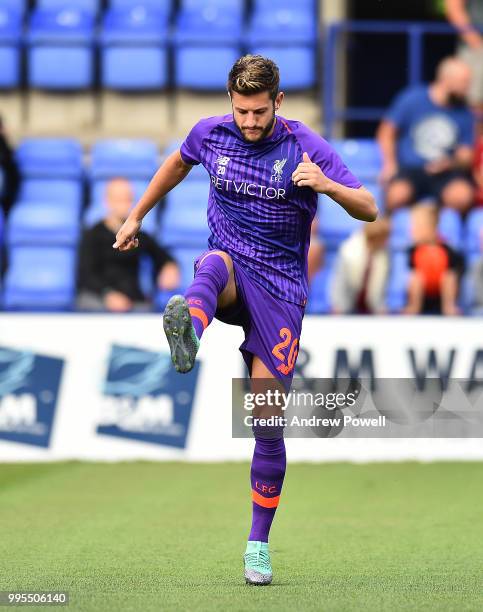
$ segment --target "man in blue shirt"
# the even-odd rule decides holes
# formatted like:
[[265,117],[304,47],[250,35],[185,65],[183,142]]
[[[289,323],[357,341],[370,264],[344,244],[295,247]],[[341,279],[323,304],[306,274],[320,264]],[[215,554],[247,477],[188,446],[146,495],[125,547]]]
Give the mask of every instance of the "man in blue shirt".
[[383,157],[382,181],[386,184],[386,207],[390,211],[426,198],[435,199],[439,204],[464,212],[473,204],[474,190],[470,177],[474,138],[474,118],[465,101],[471,84],[471,71],[462,60],[451,57],[443,60],[438,67],[435,81],[428,86],[422,85],[409,87],[399,94],[381,123],[377,135]]

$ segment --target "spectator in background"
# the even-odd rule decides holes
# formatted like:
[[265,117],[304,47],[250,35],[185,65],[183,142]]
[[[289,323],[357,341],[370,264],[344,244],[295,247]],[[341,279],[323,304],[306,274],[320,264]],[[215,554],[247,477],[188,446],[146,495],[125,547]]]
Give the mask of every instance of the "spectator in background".
[[438,210],[435,206],[422,204],[414,207],[411,213],[411,229],[413,241],[413,245],[409,250],[409,266],[411,270],[408,287],[408,300],[407,305],[403,312],[407,314],[433,314],[456,315],[460,313],[457,303],[460,278],[464,269],[463,257],[438,237]]
[[16,162],[14,152],[8,141],[1,116],[0,118],[0,196],[1,206],[4,212],[5,216],[7,216],[16,199],[20,185],[20,172]]
[[474,189],[470,175],[473,158],[474,132],[474,118],[465,101],[471,84],[471,73],[469,68],[462,60],[451,57],[443,60],[438,66],[435,81],[428,86],[411,86],[399,94],[380,125],[377,137],[383,154],[383,167],[380,179],[386,186],[386,208],[390,211],[426,198],[431,198],[442,205],[465,213],[474,202]]
[[476,185],[475,204],[478,206],[483,206],[483,118],[478,125],[478,134],[475,149],[473,169],[473,177]]
[[147,256],[152,260],[156,274],[158,286],[166,290],[173,290],[178,287],[180,280],[179,268],[165,249],[161,248],[149,235],[141,231],[138,236],[139,244],[138,249],[120,252],[112,248],[118,231],[128,216],[133,202],[133,195],[130,183],[126,179],[118,178],[109,182],[106,189],[106,204],[108,211],[107,217],[90,229],[85,230],[80,244],[78,286],[78,308],[84,310],[105,310],[113,312],[125,312],[135,310],[148,310],[151,306],[141,290],[139,281],[141,257]]
[[390,231],[390,224],[388,218],[381,218],[374,222],[365,224],[362,230],[355,233],[340,245],[331,290],[331,299],[334,314],[382,314],[386,312],[385,295],[389,269],[389,257],[387,249],[387,242]]
[[323,266],[324,254],[324,245],[319,238],[318,234],[319,222],[317,217],[315,217],[311,226],[311,232],[310,245],[307,258],[308,274],[308,282],[309,288],[315,275]]
[[480,229],[480,256],[473,265],[471,272],[471,280],[474,288],[473,301],[473,308],[474,314],[483,314],[483,225]]
[[483,0],[445,0],[445,7],[448,20],[460,33],[461,41],[461,46],[459,50],[459,56],[470,66],[473,76],[469,98],[471,103],[479,113],[483,112]]

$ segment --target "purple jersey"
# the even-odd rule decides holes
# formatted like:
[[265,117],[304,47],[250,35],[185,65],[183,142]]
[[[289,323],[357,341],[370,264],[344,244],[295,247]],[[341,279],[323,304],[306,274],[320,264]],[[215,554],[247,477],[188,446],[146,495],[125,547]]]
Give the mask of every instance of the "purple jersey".
[[191,165],[202,163],[210,175],[211,184],[208,206],[208,223],[211,233],[208,247],[225,251],[255,280],[275,296],[294,303],[304,305],[307,298],[307,253],[309,248],[311,224],[317,208],[317,194],[310,187],[295,187],[290,176],[302,160],[303,152],[307,152],[312,162],[316,163],[329,178],[348,187],[358,188],[362,185],[349,171],[339,157],[327,142],[300,122],[288,120],[278,116],[272,135],[255,143],[245,141],[231,114],[201,120],[192,129],[180,149],[182,160]]

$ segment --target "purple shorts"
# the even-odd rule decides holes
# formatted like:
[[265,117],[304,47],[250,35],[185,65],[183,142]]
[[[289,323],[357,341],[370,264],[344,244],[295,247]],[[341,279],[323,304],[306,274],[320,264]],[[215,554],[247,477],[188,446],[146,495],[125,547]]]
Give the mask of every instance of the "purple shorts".
[[[303,306],[276,298],[262,286],[248,276],[241,266],[233,261],[235,282],[237,290],[237,304],[228,308],[216,310],[215,317],[225,323],[243,327],[245,335],[245,340],[239,348],[250,373],[254,354],[258,356],[274,376],[282,382],[288,391],[291,384],[298,352],[304,310]],[[207,251],[199,256],[195,262],[195,274],[200,260],[206,255]]]

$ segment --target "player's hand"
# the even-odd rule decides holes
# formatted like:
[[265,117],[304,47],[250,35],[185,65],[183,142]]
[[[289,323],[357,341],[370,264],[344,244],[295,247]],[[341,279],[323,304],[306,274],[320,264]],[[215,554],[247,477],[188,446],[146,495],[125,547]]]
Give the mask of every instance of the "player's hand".
[[307,153],[303,152],[303,162],[299,163],[292,175],[292,179],[295,185],[299,187],[309,187],[319,193],[324,193],[328,190],[330,179],[325,175],[317,164],[312,163]]
[[116,240],[112,247],[115,249],[117,248],[121,251],[127,251],[138,247],[139,242],[136,236],[141,227],[141,222],[132,218],[128,217],[116,235]]

